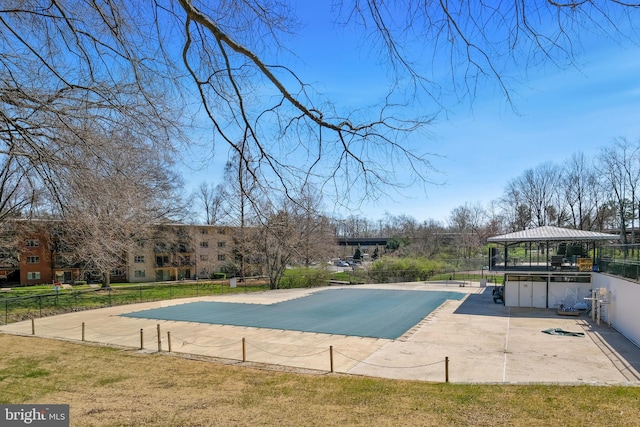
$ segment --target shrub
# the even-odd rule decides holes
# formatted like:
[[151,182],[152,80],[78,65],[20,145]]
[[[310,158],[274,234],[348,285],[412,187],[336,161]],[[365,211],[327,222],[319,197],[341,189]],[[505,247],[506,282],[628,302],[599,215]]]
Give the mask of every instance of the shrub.
[[370,273],[373,280],[380,283],[421,281],[428,280],[430,277],[446,268],[445,262],[422,258],[384,258],[375,262],[372,266]]
[[287,269],[280,282],[280,288],[284,289],[289,288],[300,288],[322,286],[326,285],[329,280],[329,273],[325,269],[311,268],[293,268],[291,269]]

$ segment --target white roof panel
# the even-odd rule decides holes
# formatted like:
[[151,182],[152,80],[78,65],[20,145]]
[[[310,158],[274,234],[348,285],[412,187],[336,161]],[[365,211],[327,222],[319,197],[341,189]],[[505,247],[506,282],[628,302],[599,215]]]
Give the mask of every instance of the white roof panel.
[[536,228],[520,231],[488,238],[487,241],[495,243],[506,242],[544,241],[578,241],[601,240],[618,240],[621,238],[617,235],[588,231],[548,226],[544,226]]

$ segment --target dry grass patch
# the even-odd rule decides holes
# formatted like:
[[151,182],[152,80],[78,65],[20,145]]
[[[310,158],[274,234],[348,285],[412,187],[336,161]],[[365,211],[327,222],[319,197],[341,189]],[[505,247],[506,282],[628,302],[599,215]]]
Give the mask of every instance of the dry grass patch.
[[264,370],[197,360],[32,337],[0,335],[0,403],[70,403],[71,426],[124,426],[301,425],[366,425],[389,426],[404,425],[491,426],[498,425],[521,426],[543,426],[569,423],[576,426],[587,425],[634,426],[640,418],[640,387],[617,387],[524,385],[472,385],[440,384],[339,375],[316,375]]

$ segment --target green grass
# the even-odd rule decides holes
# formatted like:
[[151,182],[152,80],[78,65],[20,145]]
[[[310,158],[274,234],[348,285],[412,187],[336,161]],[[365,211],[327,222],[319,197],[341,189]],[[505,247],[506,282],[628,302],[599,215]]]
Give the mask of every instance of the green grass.
[[504,281],[504,274],[494,274],[490,273],[484,274],[475,274],[460,272],[458,273],[444,273],[435,275],[428,280],[431,281],[440,281],[452,279],[452,280],[467,281],[479,282],[483,279],[486,279],[488,284],[496,284],[501,285]]
[[68,289],[63,289],[57,292],[50,286],[37,286],[26,288],[17,288],[16,292],[4,292],[0,301],[0,324],[16,322],[34,317],[40,317],[74,311],[145,302],[204,296],[261,291],[267,290],[269,286],[262,284],[247,284],[230,289],[228,282],[195,282],[148,283],[134,284],[115,284],[107,289],[94,289],[85,285]]
[[361,284],[370,282],[370,279],[366,276],[366,272],[359,272],[357,269],[355,272],[345,271],[341,272],[337,272],[331,275],[331,280],[333,280],[352,283],[357,284],[355,283]]

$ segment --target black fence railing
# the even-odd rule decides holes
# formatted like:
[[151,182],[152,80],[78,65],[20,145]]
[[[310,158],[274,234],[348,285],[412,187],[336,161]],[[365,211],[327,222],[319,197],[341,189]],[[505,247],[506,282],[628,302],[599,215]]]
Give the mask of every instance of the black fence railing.
[[640,263],[633,261],[620,261],[600,260],[598,267],[600,272],[602,272],[637,281],[640,280]]
[[171,299],[217,295],[234,292],[246,292],[250,290],[264,290],[269,287],[262,283],[246,283],[234,288],[230,288],[229,281],[213,282],[197,282],[179,282],[163,284],[153,283],[134,284],[123,286],[115,286],[108,288],[62,290],[27,296],[0,298],[0,324],[6,324],[28,319],[98,308]]
[[[237,287],[231,288],[229,278],[214,282],[198,281],[182,281],[162,283],[152,282],[114,286],[107,288],[62,289],[28,296],[0,295],[0,324],[6,324],[28,319],[84,310],[145,302],[214,295],[236,292],[244,292],[269,289],[268,281],[263,277],[236,280]],[[284,277],[280,284],[280,288],[289,288],[323,286],[337,284],[391,283],[425,281],[479,281],[482,277],[490,283],[500,283],[503,276],[492,274],[482,269],[480,260],[455,263],[457,267],[442,269],[438,271],[426,269],[385,269],[381,270],[357,268],[334,280],[331,275],[314,273],[310,276],[300,277]]]
[[640,244],[615,244],[601,247],[600,256],[597,262],[599,271],[637,281],[640,280]]

